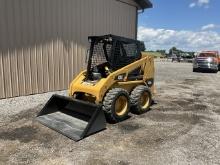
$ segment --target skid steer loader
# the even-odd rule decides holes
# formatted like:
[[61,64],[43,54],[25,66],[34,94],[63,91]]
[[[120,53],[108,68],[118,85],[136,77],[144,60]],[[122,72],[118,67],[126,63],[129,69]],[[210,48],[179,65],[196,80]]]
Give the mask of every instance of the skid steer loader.
[[152,95],[154,92],[154,62],[153,57],[147,56],[141,54],[142,42],[135,40],[112,35],[105,35],[103,36],[94,36],[88,37],[90,43],[90,47],[87,58],[87,69],[78,74],[75,79],[71,83],[69,89],[69,97],[53,95],[38,115],[37,120],[46,126],[57,131],[62,134],[76,141],[80,140],[88,136],[106,128],[106,121],[115,123],[126,119],[129,112],[140,114],[149,110],[152,100]]

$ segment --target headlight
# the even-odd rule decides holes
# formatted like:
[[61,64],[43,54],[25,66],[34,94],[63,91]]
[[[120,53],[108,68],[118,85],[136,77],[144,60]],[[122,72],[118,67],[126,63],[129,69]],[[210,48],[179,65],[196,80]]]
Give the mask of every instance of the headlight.
[[115,78],[115,80],[123,81],[124,77],[125,79],[126,73],[122,73],[124,74],[117,75]]
[[150,80],[149,78],[146,82],[149,88],[150,87],[154,85],[154,79],[152,77]]
[[206,61],[211,62],[214,60],[212,58],[207,58],[209,59]]

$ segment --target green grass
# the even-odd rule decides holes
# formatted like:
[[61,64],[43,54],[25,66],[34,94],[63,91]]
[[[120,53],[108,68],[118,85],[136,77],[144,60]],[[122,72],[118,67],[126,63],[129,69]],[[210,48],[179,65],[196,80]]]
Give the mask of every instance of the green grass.
[[145,51],[143,52],[142,53],[142,54],[146,55],[150,55],[155,57],[153,58],[162,58],[166,57],[159,52]]

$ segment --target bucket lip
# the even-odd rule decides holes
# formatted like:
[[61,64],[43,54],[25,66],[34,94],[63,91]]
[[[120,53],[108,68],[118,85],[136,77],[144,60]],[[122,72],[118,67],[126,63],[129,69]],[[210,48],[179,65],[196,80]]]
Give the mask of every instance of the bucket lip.
[[62,135],[77,142],[78,141],[82,139],[84,138],[80,136],[79,137],[79,138],[72,136],[68,136],[70,135],[65,134],[61,131],[58,129],[53,128],[55,127],[51,127],[51,126],[44,123],[39,120],[38,119],[39,116],[34,119],[39,122],[43,125],[51,129],[51,130],[55,130],[53,131],[57,132]]

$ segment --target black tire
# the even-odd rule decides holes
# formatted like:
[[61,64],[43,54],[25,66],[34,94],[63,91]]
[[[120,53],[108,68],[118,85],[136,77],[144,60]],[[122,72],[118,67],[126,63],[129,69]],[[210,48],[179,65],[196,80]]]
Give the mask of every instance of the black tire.
[[193,72],[198,72],[198,69],[193,68]]
[[[103,102],[103,106],[102,107],[105,113],[106,118],[108,122],[113,123],[119,122],[125,120],[128,116],[128,115],[130,108],[130,100],[129,95],[127,91],[121,88],[114,88],[110,90],[109,91],[104,98]],[[126,102],[126,106],[125,104],[120,105],[120,108],[123,109],[120,115],[120,112],[117,112],[117,108],[116,106],[118,103],[119,99],[121,99],[121,98],[125,99],[122,101]],[[124,109],[123,107],[124,105]]]
[[[141,114],[147,112],[149,110],[152,103],[152,96],[151,92],[147,86],[143,85],[140,85],[135,88],[134,89],[131,93],[130,97],[131,101],[131,112],[137,114]],[[143,106],[143,100],[141,99],[143,96],[144,95],[148,94],[146,95],[148,95],[146,99],[146,104],[145,102]]]

